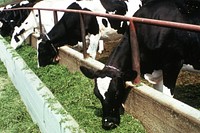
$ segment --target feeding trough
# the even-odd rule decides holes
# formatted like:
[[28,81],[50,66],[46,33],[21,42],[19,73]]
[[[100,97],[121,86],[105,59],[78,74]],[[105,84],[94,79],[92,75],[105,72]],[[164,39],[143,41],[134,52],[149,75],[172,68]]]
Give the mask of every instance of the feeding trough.
[[27,108],[28,112],[29,112],[33,120],[39,127],[42,132],[47,133],[57,133],[80,132],[84,132],[84,131],[80,129],[78,124],[74,119],[62,106],[55,98],[51,92],[49,90],[33,72],[26,64],[23,60],[11,46],[1,37],[0,38],[0,58],[1,60],[4,64],[7,69],[8,74],[11,79],[11,80],[15,87],[19,92],[22,99]]

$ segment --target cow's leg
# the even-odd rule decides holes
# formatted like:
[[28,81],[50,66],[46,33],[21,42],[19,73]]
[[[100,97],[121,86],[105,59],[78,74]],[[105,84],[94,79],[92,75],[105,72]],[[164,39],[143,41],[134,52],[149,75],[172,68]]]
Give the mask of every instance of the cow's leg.
[[181,69],[183,64],[182,64],[181,60],[180,62],[176,62],[172,64],[166,65],[163,70],[163,84],[168,88],[170,88],[171,95],[174,95],[174,91],[176,83],[176,81],[178,77],[178,75]]
[[160,81],[155,84],[153,84],[153,88],[169,96],[173,97],[173,95],[171,95],[170,89],[166,87],[163,83],[163,80]]
[[94,35],[91,34],[90,37],[90,42],[89,46],[87,50],[87,52],[91,57],[95,59],[97,50],[98,48],[98,46],[100,38],[100,34]]
[[153,88],[167,95],[172,96],[170,90],[170,89],[165,86],[164,87],[163,80],[163,74],[162,70],[153,70],[155,71],[151,74],[145,74],[144,77],[147,81],[153,84]]
[[152,74],[145,74],[144,77],[148,82],[153,84],[153,88],[161,92],[163,92],[163,79],[162,70],[154,70]]
[[153,83],[153,88],[161,92],[163,92],[163,80],[162,80],[158,82],[154,84]]

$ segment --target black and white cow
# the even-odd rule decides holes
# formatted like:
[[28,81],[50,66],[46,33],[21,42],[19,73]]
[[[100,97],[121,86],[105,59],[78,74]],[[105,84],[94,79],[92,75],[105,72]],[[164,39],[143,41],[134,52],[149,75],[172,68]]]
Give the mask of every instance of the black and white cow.
[[[120,25],[117,26],[115,24],[117,23],[113,22],[115,23],[110,22],[111,25],[107,26],[105,25],[105,21],[108,22],[112,19],[100,17],[97,17],[98,23],[98,25],[100,29],[98,34],[94,35],[95,34],[90,34],[89,39],[90,44],[88,49],[87,52],[88,54],[89,52],[91,56],[94,57],[96,56],[96,52],[98,45],[100,39],[101,42],[101,37],[105,37],[105,36],[109,37],[109,35],[115,33],[119,31],[120,27]],[[94,0],[92,1],[79,1],[75,3],[78,3],[83,9],[83,7],[88,8],[93,11],[98,12],[106,12],[106,10],[104,9],[99,1]],[[44,56],[40,56],[39,59],[39,66],[45,66],[52,63],[52,54],[51,56],[47,54],[45,57],[46,57],[46,60],[40,58],[44,58]],[[140,5],[139,1],[134,8],[130,11],[134,11],[135,12],[139,7],[139,3]],[[59,38],[56,38],[54,37],[54,44],[57,43],[59,43]],[[51,31],[51,35],[53,32],[57,32],[58,29],[55,29],[59,26],[57,26]],[[64,45],[65,44],[60,44],[59,47]],[[114,24],[116,27],[114,28],[113,27]],[[52,52],[54,51],[52,48]],[[90,26],[94,26],[94,23],[93,25]],[[92,28],[96,29],[95,27]],[[57,44],[56,49],[58,46]],[[119,12],[121,11],[116,11]],[[108,21],[105,20],[107,19]],[[116,28],[116,30],[113,30],[115,29]],[[123,28],[125,28],[124,26]],[[59,37],[58,35],[57,37]],[[50,36],[49,38],[51,38]],[[120,21],[121,23],[121,20]],[[54,30],[56,31],[53,31]],[[50,51],[49,52],[50,54]],[[47,60],[48,59],[50,60]],[[42,64],[44,65],[41,65]]]
[[[34,10],[30,12],[30,13],[23,23],[19,26],[15,26],[15,29],[12,35],[11,42],[11,46],[15,49],[20,46],[21,46],[25,39],[31,34],[35,32],[39,32],[39,14],[38,10]],[[35,8],[42,8],[61,9],[65,9],[72,3],[77,0],[69,0],[65,1],[61,0],[56,1],[54,0],[49,0],[47,1],[41,1],[37,3],[32,7]],[[47,33],[51,30],[55,23],[54,22],[54,18],[53,11],[51,11],[41,10],[40,12],[41,16],[42,28],[45,33]],[[58,12],[58,21],[63,16],[64,12]]]
[[125,88],[125,82],[128,81],[132,81],[137,75],[137,73],[131,69],[132,64],[131,59],[131,50],[129,42],[129,37],[127,33],[125,33],[125,35],[121,42],[113,51],[109,57],[109,58],[105,66],[102,70],[94,71],[85,67],[80,67],[81,70],[83,74],[89,78],[94,79],[95,83],[94,93],[96,96],[100,101],[102,105],[102,113],[103,111],[102,120],[102,127],[106,130],[112,129],[117,127],[120,123],[120,114],[122,114],[123,109],[122,105],[125,101],[129,89]]
[[11,9],[23,7],[31,7],[35,4],[33,3],[28,2],[30,1],[22,1],[22,2],[15,4],[10,4],[4,7],[0,12],[0,34],[4,37],[8,36],[12,36],[13,30],[14,32],[14,27],[16,26],[20,26],[22,22],[26,19],[30,12],[30,10],[17,10],[9,11],[4,9]]
[[[130,1],[126,0],[100,0],[101,3],[106,10],[107,13],[112,14],[121,15],[125,16],[132,17],[132,16],[142,5],[142,4],[140,0],[128,0]],[[110,22],[111,27],[117,30],[117,33],[122,34],[124,33],[127,26],[128,25],[127,21],[123,21],[118,19],[112,18],[108,18],[109,24]]]
[[[81,31],[80,22],[80,15],[76,13],[65,12],[63,16],[59,21],[52,29],[49,33],[44,35],[42,38],[41,42],[38,45],[38,62],[39,66],[45,66],[52,63],[54,59],[54,57],[56,57],[58,53],[58,47],[62,46],[66,44],[73,45],[75,45],[79,42],[77,41],[82,41]],[[96,16],[88,15],[83,15],[83,19],[85,27],[85,32],[87,36],[87,34],[91,34],[95,35],[99,33],[99,29],[97,21]],[[83,9],[75,2],[68,7],[68,9],[84,10],[89,11],[89,10],[85,8]]]
[[[120,29],[121,25],[120,26],[118,22],[116,26],[116,22],[114,20],[101,17],[97,17],[97,19],[100,29],[99,27],[99,32],[100,33],[95,36],[91,35],[89,40],[90,44],[88,48],[87,53],[93,58],[97,57],[96,56],[96,52],[98,48],[99,43],[103,44],[102,38],[104,38],[109,37],[111,33],[112,34],[118,32],[116,30]],[[14,49],[21,45],[24,40],[32,33],[33,33],[33,29],[39,26],[38,16],[37,15],[37,11],[33,12],[29,16],[21,26],[16,28],[12,37],[11,42],[11,47],[12,45]],[[94,12],[101,13],[106,13],[106,9],[104,8],[99,0],[93,0],[89,1],[87,0],[82,0],[80,1],[76,1],[82,8],[86,8]],[[66,1],[66,3],[60,3],[52,1],[51,2],[51,3],[46,1],[42,1],[35,5],[34,7],[51,8],[63,9],[63,7],[67,8],[68,4],[69,5],[76,0],[68,0],[70,1]],[[47,34],[50,31],[54,24],[53,17],[52,13],[45,11],[41,11],[42,21],[43,26]],[[129,4],[129,5],[133,5],[131,9],[128,5],[128,11],[125,15],[131,15],[132,16],[136,10],[138,10],[141,3],[141,1],[139,0],[132,0]],[[59,19],[62,17],[58,17]],[[62,6],[59,5],[62,4]],[[134,1],[136,2],[131,2]],[[54,5],[53,7],[51,6]],[[120,11],[115,11],[118,12]]]
[[[192,65],[196,69],[200,70],[200,33],[178,29],[169,28],[150,25],[146,24],[136,23],[135,25],[139,47],[140,53],[140,58],[141,74],[143,75],[147,73],[151,74],[153,72],[157,71],[161,71],[161,75],[163,78],[163,84],[168,88],[170,88],[171,94],[173,94],[178,74],[184,63]],[[125,81],[132,80],[135,76],[134,72],[132,72],[131,61],[131,56],[130,35],[128,28],[122,41],[117,48],[113,51],[108,60],[105,66],[102,70],[94,71],[85,67],[80,68],[84,75],[91,79],[95,79],[95,95],[101,100],[103,112],[102,125],[104,129],[111,129],[117,127],[120,121],[119,110],[121,106],[122,100],[122,95],[121,91],[125,91]],[[199,14],[200,10],[200,2],[196,0],[190,1],[190,0],[182,2],[178,0],[149,0],[143,1],[143,5],[133,16],[139,17],[156,19],[195,24],[200,25],[200,18]]]

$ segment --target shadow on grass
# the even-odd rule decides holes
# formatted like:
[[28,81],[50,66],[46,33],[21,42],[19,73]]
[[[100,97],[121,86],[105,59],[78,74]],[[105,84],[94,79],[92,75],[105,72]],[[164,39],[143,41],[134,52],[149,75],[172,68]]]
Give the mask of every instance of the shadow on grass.
[[94,110],[94,115],[98,117],[102,117],[102,113],[103,115],[102,110],[103,109],[93,106],[85,106],[88,108]]

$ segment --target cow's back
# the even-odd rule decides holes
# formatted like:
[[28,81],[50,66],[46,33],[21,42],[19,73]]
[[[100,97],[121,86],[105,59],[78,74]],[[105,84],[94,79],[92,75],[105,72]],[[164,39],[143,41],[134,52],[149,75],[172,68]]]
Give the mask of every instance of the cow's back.
[[[144,24],[136,23],[136,30],[140,49],[142,66],[147,69],[142,69],[147,72],[155,69],[159,69],[169,62],[175,62],[178,60],[184,60],[186,64],[191,62],[191,56],[195,56],[200,57],[199,53],[200,51],[200,33],[170,28],[155,26]],[[159,0],[155,0],[145,5],[134,14],[134,16],[139,17],[171,21],[175,22],[179,22],[195,24],[200,24],[200,17],[188,14],[183,14],[177,6],[176,2],[172,0],[165,0],[161,1]]]

